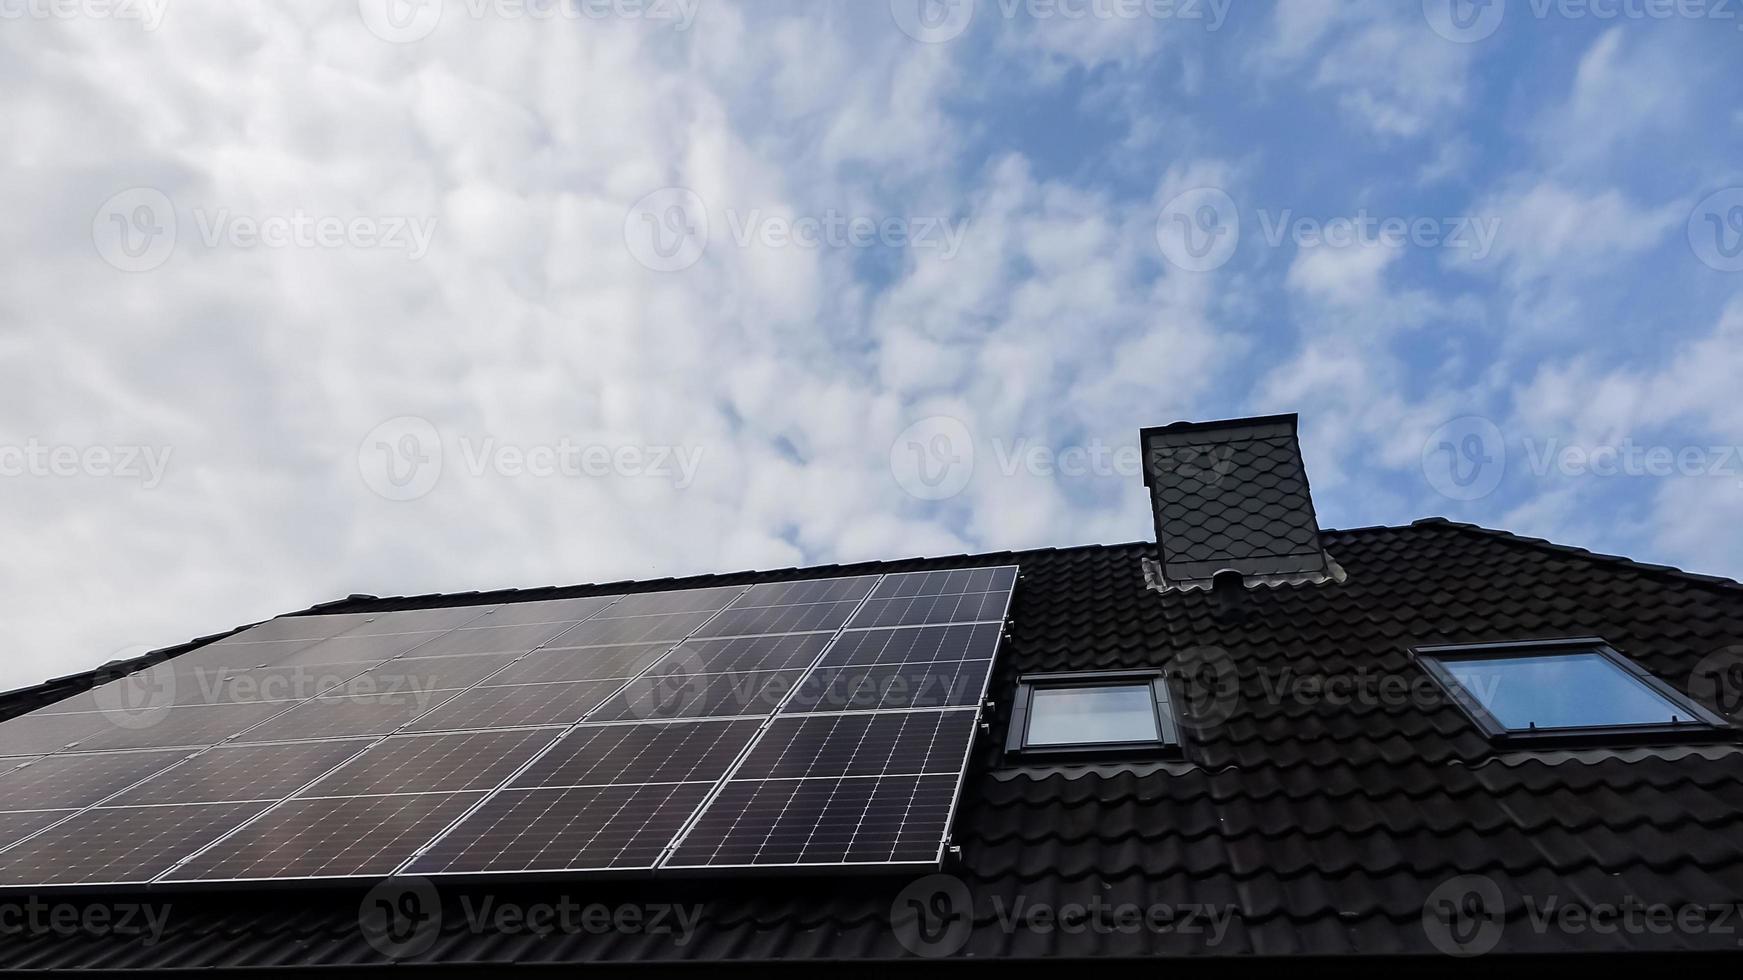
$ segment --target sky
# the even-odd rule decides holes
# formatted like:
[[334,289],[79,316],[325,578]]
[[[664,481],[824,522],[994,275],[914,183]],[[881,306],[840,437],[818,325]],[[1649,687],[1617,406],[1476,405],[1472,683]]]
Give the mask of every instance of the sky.
[[1348,528],[1443,516],[1718,575],[1743,573],[1743,108],[1743,6],[1711,0],[1430,0],[1365,4],[1223,0],[562,0],[0,0],[0,541],[0,687],[19,686],[341,597],[542,586],[885,558],[1151,539],[1136,449],[1142,425],[1296,411],[1321,526]]

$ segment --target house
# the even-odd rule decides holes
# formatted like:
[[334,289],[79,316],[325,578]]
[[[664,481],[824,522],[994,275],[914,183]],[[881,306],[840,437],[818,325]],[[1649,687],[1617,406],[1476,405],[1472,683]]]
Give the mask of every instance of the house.
[[[332,880],[174,880],[175,855],[148,853],[150,881],[99,885],[105,861],[137,862],[168,834],[197,832],[195,809],[161,823],[142,806],[103,835],[55,835],[88,806],[171,782],[175,767],[139,779],[115,757],[140,751],[158,735],[81,735],[67,748],[55,741],[91,726],[90,689],[122,672],[133,678],[246,639],[211,637],[121,665],[15,692],[0,701],[1,754],[0,806],[0,969],[101,971],[287,968],[695,967],[728,972],[1002,969],[1018,961],[1097,960],[1096,970],[1217,973],[1239,964],[1333,971],[1540,969],[1547,964],[1696,965],[1743,947],[1743,758],[1733,725],[1743,711],[1743,585],[1443,520],[1345,530],[1319,529],[1291,415],[1149,429],[1142,438],[1158,541],[509,592],[343,600],[296,615],[354,618],[427,610],[438,619],[538,602],[723,589],[1015,566],[977,728],[946,820],[939,861],[661,867],[644,874],[419,875]],[[249,860],[296,864],[315,846],[340,850],[396,827],[382,802],[312,827],[254,835]],[[40,759],[104,756],[76,771],[120,774],[49,807],[73,777]],[[207,776],[237,800],[264,793],[280,773],[229,771]],[[476,779],[490,759],[440,756],[423,779]],[[791,823],[791,813],[741,810],[735,826],[757,832]],[[982,700],[972,678],[953,710],[973,712]],[[206,835],[220,865],[240,838]],[[87,885],[36,887],[66,867]],[[547,848],[564,836],[528,841],[524,828],[509,846]]]

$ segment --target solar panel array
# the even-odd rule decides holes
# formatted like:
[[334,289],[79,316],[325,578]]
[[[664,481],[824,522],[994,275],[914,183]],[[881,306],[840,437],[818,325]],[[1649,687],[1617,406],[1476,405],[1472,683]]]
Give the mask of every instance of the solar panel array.
[[326,879],[410,875],[480,875],[857,865],[936,865],[941,859],[1018,570],[1006,566],[480,606],[280,618],[0,725],[0,887]]

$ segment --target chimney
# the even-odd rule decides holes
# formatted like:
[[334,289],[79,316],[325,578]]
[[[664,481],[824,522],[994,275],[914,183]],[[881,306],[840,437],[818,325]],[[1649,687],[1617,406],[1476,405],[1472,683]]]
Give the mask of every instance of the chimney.
[[1201,423],[1180,422],[1141,431],[1145,484],[1149,488],[1162,563],[1145,569],[1153,587],[1163,590],[1208,589],[1219,576],[1226,587],[1237,573],[1241,584],[1342,581],[1344,571],[1324,552],[1297,437],[1297,415],[1291,414]]

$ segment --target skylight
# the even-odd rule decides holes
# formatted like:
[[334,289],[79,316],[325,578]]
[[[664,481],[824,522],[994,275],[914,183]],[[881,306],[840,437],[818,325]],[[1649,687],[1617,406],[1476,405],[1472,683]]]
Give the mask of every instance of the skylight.
[[1167,688],[1159,670],[1028,675],[1019,679],[1006,751],[1024,754],[1083,754],[1161,751],[1178,746]]
[[1710,732],[1724,722],[1597,639],[1524,642],[1519,644],[1421,648],[1417,652],[1421,661],[1454,698],[1492,737],[1606,735],[1679,732]]

